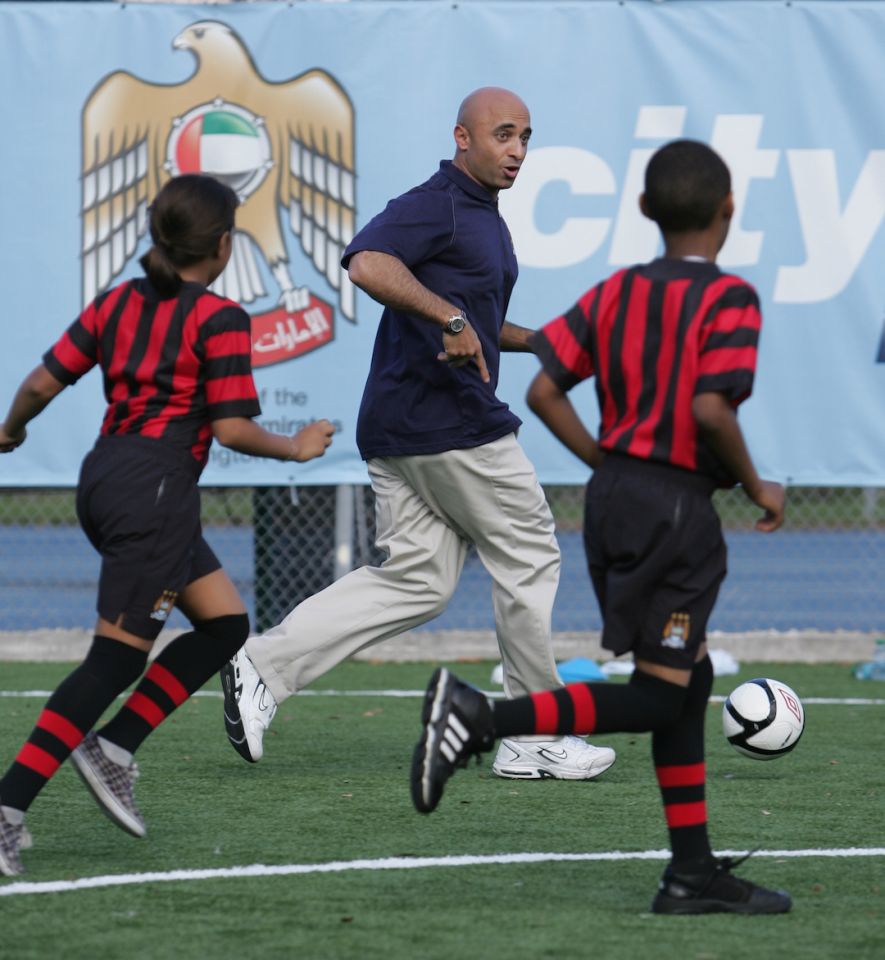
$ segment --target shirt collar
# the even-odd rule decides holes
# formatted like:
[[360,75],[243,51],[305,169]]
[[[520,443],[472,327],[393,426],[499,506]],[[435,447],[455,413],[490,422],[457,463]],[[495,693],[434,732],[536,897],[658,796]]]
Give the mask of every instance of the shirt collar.
[[497,196],[492,194],[458,168],[451,160],[441,160],[440,165],[440,172],[467,193],[475,198],[497,206]]

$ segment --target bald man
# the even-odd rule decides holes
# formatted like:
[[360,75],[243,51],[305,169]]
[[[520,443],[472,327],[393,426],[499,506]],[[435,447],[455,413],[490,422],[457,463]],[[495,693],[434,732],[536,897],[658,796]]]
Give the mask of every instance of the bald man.
[[[357,651],[421,625],[442,613],[454,593],[471,543],[493,580],[494,612],[508,698],[561,686],[551,648],[552,609],[559,579],[560,557],[551,514],[533,468],[515,439],[520,421],[496,395],[500,351],[528,351],[530,331],[504,319],[518,270],[509,232],[497,209],[497,193],[515,183],[531,134],[529,108],[511,91],[490,87],[475,90],[462,102],[454,129],[455,153],[429,180],[393,200],[357,234],[341,259],[353,282],[384,306],[357,423],[357,445],[366,462],[376,500],[377,544],[388,556],[380,567],[360,567],[296,607],[281,624],[250,640],[222,672],[226,727],[231,744],[250,763],[262,758],[264,735],[278,704]],[[524,779],[592,779],[614,763],[614,752],[572,737],[503,739],[492,769],[501,777]]]

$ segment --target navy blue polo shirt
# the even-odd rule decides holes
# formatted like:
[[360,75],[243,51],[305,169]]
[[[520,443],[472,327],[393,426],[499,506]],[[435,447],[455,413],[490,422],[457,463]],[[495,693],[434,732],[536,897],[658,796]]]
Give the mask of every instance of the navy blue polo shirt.
[[458,368],[436,359],[442,348],[442,329],[427,319],[385,308],[380,321],[357,424],[357,442],[362,458],[435,453],[478,446],[514,432],[521,422],[496,395],[500,355],[499,336],[518,271],[510,233],[498,211],[497,199],[449,161],[441,161],[440,168],[429,180],[393,200],[354,237],[341,258],[344,268],[355,253],[368,250],[389,254],[401,260],[425,287],[465,311],[480,340],[491,382],[484,384],[474,363]]

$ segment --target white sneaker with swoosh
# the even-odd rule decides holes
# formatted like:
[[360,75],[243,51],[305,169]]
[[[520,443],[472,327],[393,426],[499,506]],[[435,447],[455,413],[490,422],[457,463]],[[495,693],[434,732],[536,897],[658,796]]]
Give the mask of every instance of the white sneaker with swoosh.
[[224,722],[229,741],[236,751],[248,762],[256,763],[263,757],[263,738],[277,710],[277,703],[242,647],[220,671],[224,701]]
[[567,736],[556,740],[546,741],[522,741],[506,738],[501,741],[492,769],[498,777],[513,779],[544,779],[587,780],[596,778],[610,767],[616,759],[615,751],[607,747],[596,747],[576,736]]

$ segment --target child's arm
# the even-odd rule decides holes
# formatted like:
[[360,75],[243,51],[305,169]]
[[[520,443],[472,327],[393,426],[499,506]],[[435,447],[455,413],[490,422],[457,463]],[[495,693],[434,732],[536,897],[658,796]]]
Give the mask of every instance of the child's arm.
[[760,479],[748,451],[734,411],[727,398],[723,394],[710,392],[696,395],[692,403],[692,410],[703,437],[723,464],[740,484],[749,498],[764,511],[764,516],[757,521],[756,528],[764,532],[772,532],[782,525],[784,519],[785,501],[785,490],[781,484]]
[[309,424],[291,437],[269,432],[247,417],[230,417],[213,420],[212,427],[214,436],[223,446],[249,455],[287,461],[303,462],[323,455],[330,444],[335,429],[330,421],[323,419]]
[[27,376],[18,389],[5,419],[0,429],[0,453],[8,453],[24,442],[26,435],[26,425],[33,419],[67,386],[55,378],[44,365],[40,364]]
[[499,344],[502,352],[533,352],[530,341],[535,332],[534,330],[517,325],[505,320],[502,325],[499,336]]
[[568,396],[558,387],[547,373],[542,370],[536,375],[529,388],[526,399],[529,407],[564,445],[581,460],[593,469],[601,463],[603,455],[594,437],[589,433],[577,414]]

